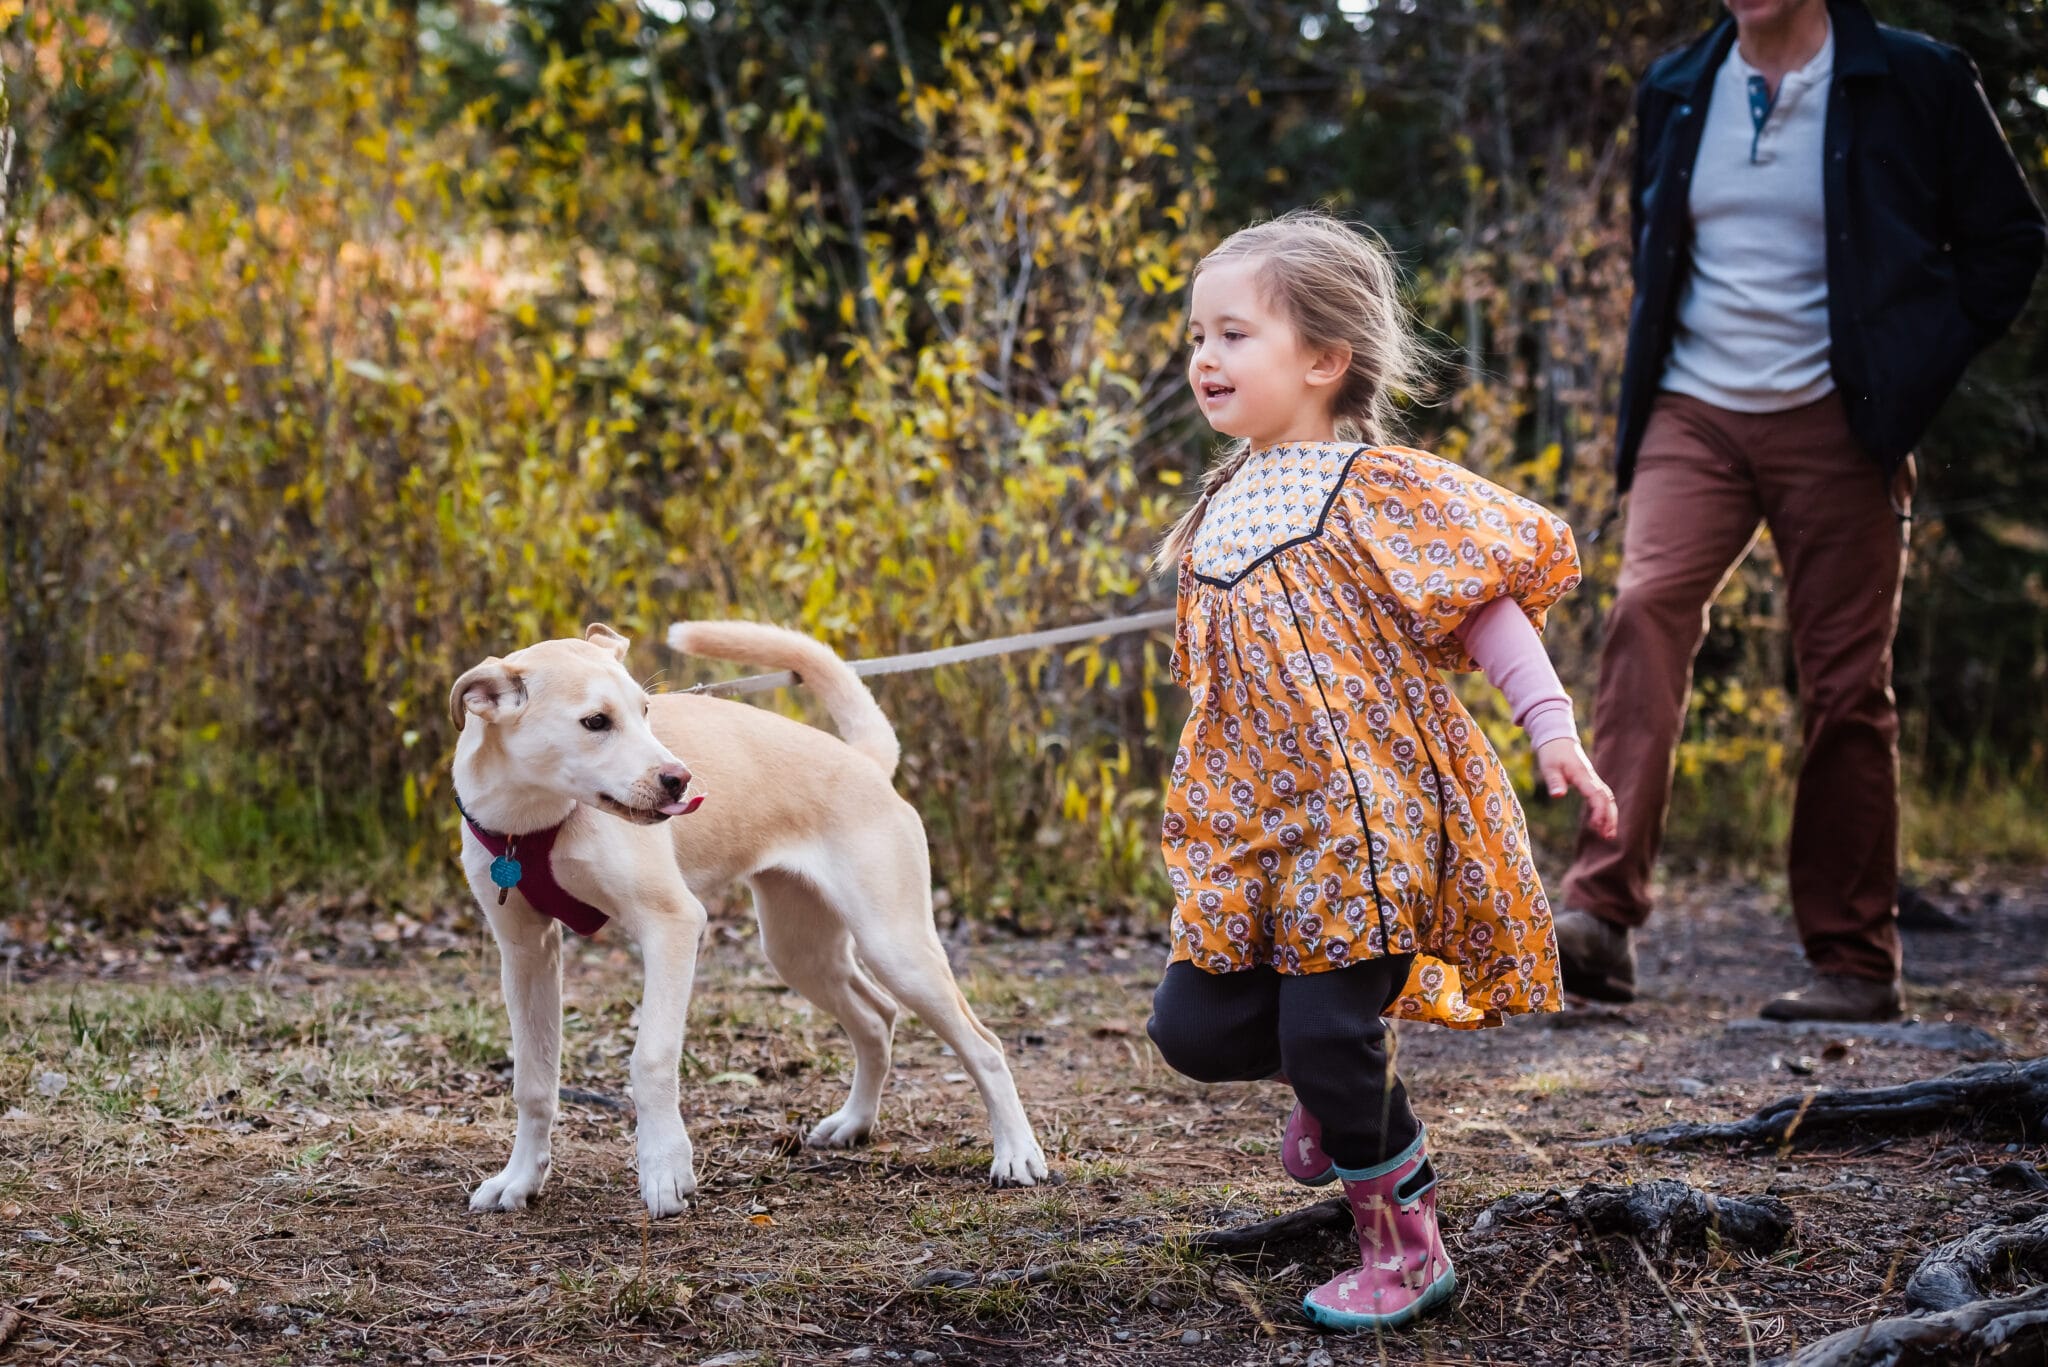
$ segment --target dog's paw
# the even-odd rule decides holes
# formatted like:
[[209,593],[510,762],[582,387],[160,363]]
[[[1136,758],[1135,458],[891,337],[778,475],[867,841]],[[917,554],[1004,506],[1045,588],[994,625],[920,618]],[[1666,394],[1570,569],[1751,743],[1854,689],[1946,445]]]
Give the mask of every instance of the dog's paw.
[[538,1165],[508,1165],[505,1169],[479,1186],[470,1198],[469,1209],[478,1212],[506,1212],[524,1209],[539,1192],[545,1180],[548,1165],[542,1163]]
[[653,1218],[665,1218],[681,1214],[688,1206],[688,1198],[694,1194],[697,1184],[693,1168],[693,1153],[686,1141],[682,1146],[653,1152],[642,1149],[638,1164],[642,1199]]
[[805,1142],[810,1147],[824,1149],[848,1148],[864,1143],[869,1138],[875,1117],[856,1114],[849,1108],[843,1108],[819,1122],[808,1135]]
[[1056,1181],[1036,1141],[1013,1148],[999,1145],[991,1169],[991,1183],[997,1187],[1029,1187]]

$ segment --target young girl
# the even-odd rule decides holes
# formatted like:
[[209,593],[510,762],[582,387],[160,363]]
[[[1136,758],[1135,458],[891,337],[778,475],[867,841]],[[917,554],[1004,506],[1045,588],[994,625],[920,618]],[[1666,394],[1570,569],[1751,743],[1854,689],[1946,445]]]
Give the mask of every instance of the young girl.
[[1387,252],[1330,216],[1305,210],[1235,233],[1195,268],[1188,377],[1209,424],[1237,440],[1205,478],[1201,499],[1166,538],[1158,562],[1180,576],[1174,673],[1193,698],[1166,801],[1163,847],[1176,897],[1172,958],[1156,995],[1149,1033],[1174,1069],[1205,1082],[1285,1077],[1297,1098],[1282,1144],[1284,1171],[1310,1186],[1341,1180],[1356,1220],[1362,1263],[1307,1294],[1306,1312],[1325,1326],[1348,1329],[1399,1325],[1445,1300],[1456,1282],[1435,1221],[1435,1173],[1388,1047],[1384,1015],[1471,1028],[1559,1005],[1551,910],[1532,862],[1520,807],[1497,757],[1438,671],[1483,668],[1529,737],[1550,793],[1581,792],[1598,827],[1612,831],[1615,802],[1578,745],[1571,705],[1536,635],[1546,610],[1579,581],[1571,532],[1555,515],[1442,459],[1385,444],[1395,388],[1409,386],[1419,365]]

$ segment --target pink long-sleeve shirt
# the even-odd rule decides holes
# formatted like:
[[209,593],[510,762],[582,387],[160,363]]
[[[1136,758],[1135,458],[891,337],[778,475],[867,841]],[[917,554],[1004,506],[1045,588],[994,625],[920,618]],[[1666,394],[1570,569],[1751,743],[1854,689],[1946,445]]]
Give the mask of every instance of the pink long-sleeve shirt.
[[1547,655],[1541,639],[1518,605],[1510,598],[1498,598],[1468,618],[1457,630],[1461,640],[1490,683],[1505,697],[1515,722],[1525,731],[1533,749],[1552,741],[1577,736],[1572,702]]

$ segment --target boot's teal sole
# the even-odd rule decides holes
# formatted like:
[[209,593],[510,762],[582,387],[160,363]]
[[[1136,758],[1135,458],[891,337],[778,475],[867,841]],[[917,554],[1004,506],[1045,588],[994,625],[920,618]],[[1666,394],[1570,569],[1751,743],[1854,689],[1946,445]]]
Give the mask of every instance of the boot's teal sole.
[[1456,1288],[1456,1277],[1454,1268],[1449,1268],[1409,1307],[1388,1315],[1349,1313],[1321,1306],[1306,1298],[1303,1303],[1305,1312],[1311,1320],[1323,1328],[1348,1332],[1370,1329],[1391,1329],[1407,1324],[1450,1299]]
[[1300,1177],[1290,1172],[1286,1174],[1289,1178],[1299,1184],[1310,1187],[1320,1187],[1328,1185],[1337,1180],[1338,1173],[1333,1165],[1317,1176],[1309,1178]]

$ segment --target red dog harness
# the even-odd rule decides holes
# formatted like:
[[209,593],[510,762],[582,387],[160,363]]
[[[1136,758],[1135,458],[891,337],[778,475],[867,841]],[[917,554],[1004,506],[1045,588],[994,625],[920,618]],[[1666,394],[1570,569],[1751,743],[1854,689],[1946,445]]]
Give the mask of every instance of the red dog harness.
[[499,888],[498,901],[501,906],[515,886],[535,909],[584,937],[594,936],[610,919],[606,914],[564,890],[553,874],[551,853],[562,823],[539,831],[509,835],[487,831],[462,808],[459,796],[456,801],[470,832],[494,857],[491,867],[492,882]]

